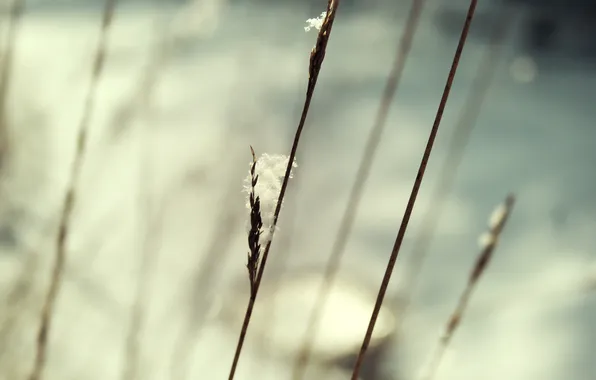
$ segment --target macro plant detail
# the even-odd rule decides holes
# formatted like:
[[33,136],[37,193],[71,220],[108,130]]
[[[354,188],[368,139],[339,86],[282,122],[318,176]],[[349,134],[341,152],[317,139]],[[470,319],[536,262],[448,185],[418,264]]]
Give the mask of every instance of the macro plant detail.
[[[341,0],[314,1],[142,0],[132,6],[113,0],[71,2],[11,0],[1,7],[5,39],[0,46],[0,289],[0,380],[149,380],[232,379],[241,380],[430,380],[522,377],[527,380],[559,380],[561,376],[582,379],[584,349],[575,350],[579,360],[565,358],[574,333],[588,331],[591,324],[578,317],[596,292],[593,251],[592,181],[584,175],[593,146],[593,123],[577,117],[592,79],[571,75],[551,86],[549,76],[567,62],[545,65],[548,46],[572,39],[556,36],[534,56],[517,45],[525,18],[540,5],[525,0],[499,1],[499,8],[473,0],[432,5],[429,1]],[[532,31],[554,33],[551,11],[580,13],[581,4],[557,8],[553,2]],[[578,86],[582,92],[560,95],[559,86]],[[510,192],[486,219],[495,201]]]

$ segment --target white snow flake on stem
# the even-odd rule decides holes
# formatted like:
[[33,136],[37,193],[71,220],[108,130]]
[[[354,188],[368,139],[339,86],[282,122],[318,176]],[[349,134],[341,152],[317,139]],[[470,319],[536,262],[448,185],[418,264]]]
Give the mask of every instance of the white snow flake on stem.
[[[288,162],[288,157],[284,155],[276,155],[262,154],[257,160],[255,170],[258,180],[255,186],[255,194],[260,200],[261,219],[263,224],[260,239],[260,243],[262,247],[266,245],[271,238],[271,230],[273,226],[274,215]],[[250,213],[251,208],[249,198],[250,193],[252,189],[251,184],[250,168],[248,174],[244,181],[244,186],[243,190],[246,194],[246,206]],[[247,224],[247,231],[250,231],[250,217]],[[297,167],[295,160],[292,167]],[[294,174],[290,172],[290,179]],[[250,162],[251,167],[253,162]]]
[[320,30],[322,26],[324,20],[326,16],[327,12],[322,12],[320,16],[317,18],[306,19],[307,26],[305,27],[304,28],[305,32],[308,32],[313,28]]

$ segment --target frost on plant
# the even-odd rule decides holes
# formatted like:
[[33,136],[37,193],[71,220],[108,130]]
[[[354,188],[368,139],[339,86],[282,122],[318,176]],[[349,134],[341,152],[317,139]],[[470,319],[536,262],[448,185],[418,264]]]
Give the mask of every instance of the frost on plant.
[[313,28],[320,30],[322,26],[324,20],[326,16],[327,12],[322,12],[320,16],[316,18],[306,19],[307,26],[304,27],[304,31],[308,32]]
[[[252,213],[251,200],[251,195],[254,191],[254,197],[253,206],[258,197],[262,224],[259,241],[260,245],[263,246],[267,244],[271,238],[271,229],[273,226],[274,214],[281,189],[283,180],[288,163],[288,157],[284,155],[275,155],[263,154],[258,158],[250,162],[250,167],[248,175],[244,181],[244,192],[247,194],[246,199],[246,208]],[[250,234],[251,227],[249,219],[247,226],[247,230]],[[297,167],[295,160],[292,167]],[[292,178],[292,171],[289,176]]]

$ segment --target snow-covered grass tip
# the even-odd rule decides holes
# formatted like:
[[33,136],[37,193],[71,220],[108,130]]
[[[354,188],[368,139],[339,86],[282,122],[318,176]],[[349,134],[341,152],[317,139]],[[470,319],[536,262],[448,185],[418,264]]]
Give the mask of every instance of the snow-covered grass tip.
[[[249,212],[249,218],[246,225],[249,247],[247,267],[252,290],[255,282],[262,248],[268,244],[271,239],[275,227],[274,224],[275,212],[285,173],[288,163],[288,157],[284,155],[276,155],[262,154],[258,159],[251,146],[252,159],[248,175],[244,181],[244,191],[246,195],[246,206]],[[292,167],[298,167],[294,160]],[[290,179],[294,175],[291,170]]]

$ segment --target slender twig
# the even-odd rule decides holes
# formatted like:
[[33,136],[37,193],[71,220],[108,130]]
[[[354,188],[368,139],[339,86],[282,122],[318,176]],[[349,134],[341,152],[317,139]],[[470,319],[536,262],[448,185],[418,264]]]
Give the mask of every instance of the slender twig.
[[460,113],[447,150],[448,154],[443,162],[439,177],[430,198],[431,202],[421,222],[422,227],[415,238],[411,255],[412,258],[405,276],[403,288],[407,292],[400,303],[399,324],[403,324],[419,279],[421,271],[426,260],[431,243],[445,206],[447,197],[451,190],[473,129],[475,125],[494,78],[501,53],[503,42],[507,35],[512,16],[512,12],[508,9],[500,12],[493,30],[488,47],[479,66],[471,89],[468,94],[465,104]]
[[314,308],[309,317],[305,334],[296,360],[293,368],[292,379],[298,380],[304,377],[307,366],[318,330],[321,317],[331,289],[335,281],[356,216],[362,196],[386,124],[387,118],[403,73],[411,47],[419,22],[425,0],[413,0],[411,6],[408,18],[401,37],[396,48],[396,53],[393,65],[386,82],[381,101],[373,126],[370,131],[364,151],[349,196],[331,252],[326,265],[322,283],[317,294]]
[[113,18],[116,0],[106,0],[99,39],[92,68],[91,81],[78,131],[77,142],[74,160],[71,169],[70,177],[61,211],[56,242],[56,256],[47,293],[42,308],[40,325],[37,332],[34,366],[28,378],[30,380],[38,380],[42,378],[47,358],[48,339],[51,327],[55,304],[62,284],[62,280],[66,259],[66,252],[72,214],[76,199],[76,189],[86,151],[89,126],[95,102],[96,89],[104,67],[108,32]]
[[329,0],[325,17],[317,38],[316,45],[312,50],[310,55],[309,70],[309,77],[307,87],[306,96],[301,116],[293,142],[279,197],[277,203],[271,228],[271,237],[266,246],[263,253],[256,278],[254,288],[254,292],[251,293],[244,319],[233,361],[230,369],[229,380],[234,378],[237,366],[246,335],[262,278],[267,261],[274,233],[289,180],[296,154],[302,131],[304,127],[318,78],[324,59],[328,42],[337,10],[340,0]]
[[367,349],[371,341],[373,332],[391,277],[405,234],[426,169],[446,105],[459,62],[477,4],[477,0],[471,0],[466,18],[445,87],[429,137],[423,156],[404,214],[389,260],[380,288],[368,327],[352,373],[352,380],[357,380],[364,358]]
[[459,299],[457,306],[451,315],[445,329],[444,333],[440,339],[431,358],[427,371],[423,374],[422,379],[427,380],[431,380],[436,373],[445,352],[455,332],[460,324],[468,304],[473,291],[475,289],[479,279],[482,275],[490,262],[496,245],[514,205],[515,199],[513,195],[509,195],[503,204],[496,209],[491,218],[488,232],[483,236],[482,249],[469,276],[467,284]]

